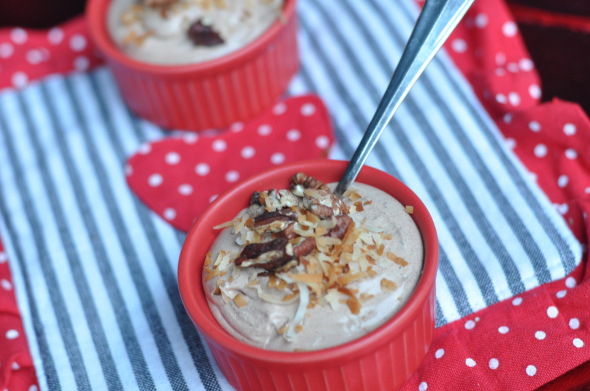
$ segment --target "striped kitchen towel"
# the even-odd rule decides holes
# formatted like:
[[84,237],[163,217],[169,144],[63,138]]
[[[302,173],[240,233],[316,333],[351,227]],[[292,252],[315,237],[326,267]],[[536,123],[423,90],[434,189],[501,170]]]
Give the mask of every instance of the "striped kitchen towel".
[[[86,75],[56,76],[18,91],[0,93],[0,229],[14,274],[14,281],[41,388],[55,390],[64,389],[220,390],[230,388],[183,309],[176,281],[176,265],[184,236],[151,212],[128,190],[123,169],[126,160],[142,143],[167,136],[166,132],[133,116],[125,109],[109,71],[103,68]],[[402,179],[424,200],[435,220],[441,245],[440,268],[437,280],[437,325],[441,325],[546,282],[565,277],[580,261],[582,250],[558,214],[502,141],[497,129],[446,54],[441,51],[408,96],[367,163]],[[380,99],[418,14],[413,2],[382,0],[299,0],[301,67],[289,90],[292,96],[312,91],[321,96],[331,112],[339,145],[332,158],[350,158]]]

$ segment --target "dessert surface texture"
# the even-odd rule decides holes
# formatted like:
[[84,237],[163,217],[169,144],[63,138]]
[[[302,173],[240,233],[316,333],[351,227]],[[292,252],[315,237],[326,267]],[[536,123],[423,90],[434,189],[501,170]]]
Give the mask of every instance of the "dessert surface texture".
[[272,189],[253,193],[248,208],[241,211],[235,219],[214,228],[223,229],[208,253],[203,274],[204,288],[211,311],[222,327],[237,339],[261,348],[283,351],[302,351],[322,349],[342,344],[360,337],[380,326],[393,316],[410,297],[420,277],[423,261],[423,243],[418,229],[411,216],[412,205],[403,205],[382,190],[358,182],[339,199],[331,191],[336,184],[327,185],[300,172],[291,178],[290,189]]
[[237,50],[251,43],[272,25],[281,15],[283,0],[113,0],[107,13],[107,25],[113,41],[130,57],[148,63],[164,65],[179,65],[203,62],[221,57]]

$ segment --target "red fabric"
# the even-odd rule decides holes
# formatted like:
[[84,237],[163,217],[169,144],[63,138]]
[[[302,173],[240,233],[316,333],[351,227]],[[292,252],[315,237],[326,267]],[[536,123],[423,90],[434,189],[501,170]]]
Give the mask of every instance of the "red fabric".
[[320,99],[311,95],[288,99],[275,105],[269,112],[245,124],[237,123],[228,130],[212,136],[190,133],[181,138],[169,138],[144,145],[139,152],[129,159],[126,169],[127,181],[132,190],[153,210],[177,228],[187,232],[194,220],[216,197],[237,182],[274,165],[325,156],[334,139],[328,112]]
[[7,256],[0,240],[0,390],[7,390],[14,391],[23,390],[36,391],[38,388],[36,375],[20,315],[20,311],[17,304]]
[[[519,157],[531,172],[581,242],[587,245],[589,230],[586,217],[590,209],[590,123],[577,105],[557,100],[540,106],[541,88],[539,77],[522,41],[518,29],[503,0],[478,0],[446,44],[449,53],[472,85],[476,93]],[[590,272],[585,268],[586,260],[568,278],[545,285],[490,307],[436,330],[433,344],[422,366],[402,389],[406,390],[469,389],[504,389],[531,390],[549,382],[590,359],[590,316],[587,310],[587,303],[590,296]],[[13,29],[0,31],[0,58],[11,58],[10,62],[2,61],[0,72],[0,87],[23,86],[25,78],[14,75],[24,71],[27,82],[50,73],[63,73],[74,69],[73,61],[81,55],[87,56],[88,61],[78,60],[80,70],[98,63],[89,44],[84,46],[76,34],[86,35],[83,21],[79,19],[61,27],[65,37],[55,47],[48,42],[48,32],[28,32],[24,41],[22,31]],[[8,310],[10,315],[0,315],[0,339],[10,326],[19,332],[19,337],[9,341],[19,352],[0,349],[0,390],[8,377],[10,390],[21,390],[35,384],[32,366],[27,381],[20,380],[22,371],[6,371],[14,356],[22,369],[30,360],[20,321],[15,322],[16,305],[11,293],[0,289],[0,311]],[[149,167],[161,166],[170,147],[179,145],[180,140],[169,140],[151,145],[161,160],[150,162],[139,157],[130,160],[134,173],[148,178]],[[228,132],[223,136],[233,140],[225,145],[235,160],[227,163],[240,168],[238,151],[244,140],[241,135]],[[192,145],[195,156],[204,144],[212,146],[213,139]],[[0,277],[11,283],[5,263],[0,265]],[[40,57],[29,52],[38,48],[48,61],[29,61]],[[138,194],[150,204],[150,189],[145,187]],[[213,194],[225,186],[220,176]],[[164,216],[161,202],[151,206]],[[244,130],[254,134],[255,125],[246,124]],[[265,146],[277,148],[276,144],[253,140]],[[286,136],[287,128],[282,124],[279,134]],[[186,229],[189,221],[185,219],[178,227]],[[288,159],[298,159],[304,156],[284,156]],[[303,141],[312,142],[313,138],[301,137]],[[581,378],[576,384],[584,384]]]

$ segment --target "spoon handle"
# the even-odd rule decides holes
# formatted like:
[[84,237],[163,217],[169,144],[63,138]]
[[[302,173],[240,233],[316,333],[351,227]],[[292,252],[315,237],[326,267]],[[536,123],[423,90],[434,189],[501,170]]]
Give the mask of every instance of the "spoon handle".
[[471,5],[474,0],[426,0],[422,10],[396,69],[375,114],[367,128],[364,135],[334,193],[340,198],[356,178],[365,161],[397,109],[411,88]]

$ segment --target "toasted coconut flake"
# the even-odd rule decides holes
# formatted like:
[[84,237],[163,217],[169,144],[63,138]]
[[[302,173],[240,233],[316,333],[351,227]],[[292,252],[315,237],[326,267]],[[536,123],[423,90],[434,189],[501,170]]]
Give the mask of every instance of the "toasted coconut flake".
[[382,278],[381,281],[381,289],[383,290],[394,291],[398,288],[396,283],[385,278]]
[[364,209],[363,205],[361,201],[358,201],[354,203],[355,208],[357,212],[361,212],[365,210]]
[[350,273],[339,275],[336,279],[336,280],[341,286],[345,286],[349,284],[349,283],[362,278],[365,277],[365,273],[360,272],[358,273],[353,273],[355,274]]
[[288,296],[292,296],[292,297],[288,298],[287,300],[284,296],[284,298],[278,298],[273,295],[264,292],[264,291],[260,285],[259,284],[256,288],[258,297],[262,300],[272,304],[283,305],[287,305],[294,302],[297,298],[298,297],[298,293],[296,293],[294,297],[290,293]]
[[301,273],[297,274],[290,274],[289,276],[293,281],[305,283],[321,283],[323,279],[323,274],[321,273],[315,273],[311,274],[305,273]]
[[374,295],[366,293],[361,293],[360,295],[360,299],[363,303],[369,300],[374,297]]
[[300,293],[299,297],[300,301],[299,305],[294,317],[288,325],[288,329],[283,334],[283,338],[288,342],[292,342],[295,337],[295,327],[301,324],[304,319],[306,311],[307,306],[309,303],[309,292],[308,288],[305,283],[298,282],[297,285]]
[[368,200],[364,202],[364,205],[370,205],[372,202],[372,200]]
[[295,325],[295,329],[294,327],[296,333],[301,333],[299,332],[303,331],[303,326],[301,325],[297,325],[296,327]]
[[355,315],[360,313],[361,305],[360,301],[356,297],[352,291],[348,289],[343,287],[339,287],[338,290],[339,291],[344,294],[348,296],[348,300],[347,298],[346,303],[347,304],[352,314],[356,314]]
[[233,300],[239,308],[240,308],[244,307],[247,303],[247,302],[245,298],[242,294],[237,294],[234,298]]
[[290,301],[298,296],[300,294],[297,292],[295,293],[289,294],[285,296],[280,300],[283,302]]
[[413,214],[414,212],[414,207],[412,206],[406,206],[406,208],[405,208],[407,213],[409,214]]
[[327,234],[328,233],[328,229],[327,228],[322,226],[318,226],[315,231],[316,238],[317,237],[322,236]]
[[234,225],[234,220],[231,220],[218,225],[212,228],[217,230],[219,229],[222,229],[230,227]]
[[278,283],[277,286],[278,289],[280,290],[284,290],[287,286],[287,282],[281,279]]
[[269,288],[273,288],[277,287],[278,280],[275,275],[270,275],[268,281],[268,286]]
[[208,273],[205,279],[207,281],[209,281],[214,278],[218,275],[218,270],[212,270],[212,271]]
[[205,266],[209,266],[211,264],[212,260],[212,256],[211,252],[209,252],[206,254],[205,263],[204,261]]
[[355,200],[356,201],[359,200],[363,197],[357,192],[352,192],[349,197],[351,201],[355,202],[355,206],[356,204]]
[[287,331],[288,327],[288,324],[286,324],[282,326],[278,331],[278,333],[282,335],[283,334]]
[[383,233],[380,235],[382,239],[387,240],[391,240],[393,236],[391,233]]
[[257,279],[256,279],[254,280],[253,280],[247,283],[247,286],[250,287],[254,287],[259,285],[259,283]]
[[404,259],[400,257],[396,257],[395,261],[393,262],[403,267],[407,266],[408,264],[408,262],[404,260]]

